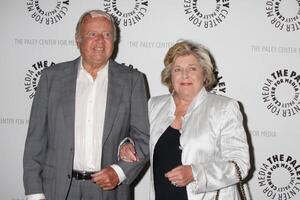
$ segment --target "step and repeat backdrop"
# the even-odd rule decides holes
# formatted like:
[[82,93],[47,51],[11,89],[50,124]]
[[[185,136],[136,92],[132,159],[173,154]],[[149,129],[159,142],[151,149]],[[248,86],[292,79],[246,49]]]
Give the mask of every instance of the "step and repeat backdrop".
[[[1,58],[0,63],[0,143],[1,161],[0,200],[25,200],[22,179],[22,158],[31,104],[42,70],[60,62],[75,59],[79,54],[74,39],[75,26],[80,15],[85,11],[91,9],[102,9],[116,17],[120,30],[120,39],[116,61],[132,66],[145,73],[148,80],[151,96],[167,93],[167,89],[160,82],[160,73],[163,68],[163,59],[169,47],[180,39],[189,39],[207,46],[211,51],[216,63],[219,82],[213,92],[237,99],[241,104],[250,147],[252,167],[248,179],[247,186],[253,200],[285,199],[300,200],[300,134],[299,130],[300,114],[300,0],[251,0],[246,1],[232,0],[39,0],[11,0],[1,2],[0,13],[1,28],[0,47]],[[147,171],[135,188],[135,200],[147,199],[149,183],[149,173]]]

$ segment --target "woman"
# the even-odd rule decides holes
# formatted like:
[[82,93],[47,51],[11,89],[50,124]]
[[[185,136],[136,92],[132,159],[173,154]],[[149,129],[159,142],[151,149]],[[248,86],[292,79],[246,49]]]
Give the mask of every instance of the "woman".
[[[239,167],[242,177],[246,177],[250,166],[247,141],[238,104],[235,100],[208,92],[213,88],[215,81],[212,64],[209,51],[199,45],[189,41],[180,41],[170,48],[164,60],[165,67],[161,74],[162,83],[168,87],[171,94],[154,97],[149,100],[150,138],[151,186],[150,195],[151,200],[185,199],[194,200],[212,200],[217,198],[224,200],[239,200],[236,184],[239,180],[234,162]],[[134,149],[131,144],[126,143],[121,146],[120,155],[121,159],[130,162],[136,160]]]

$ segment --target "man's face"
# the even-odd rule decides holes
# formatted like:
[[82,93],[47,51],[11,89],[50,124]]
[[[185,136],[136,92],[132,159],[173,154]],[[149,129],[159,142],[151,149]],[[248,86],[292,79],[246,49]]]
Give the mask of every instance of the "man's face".
[[77,45],[80,50],[81,55],[83,59],[83,63],[84,67],[101,68],[106,64],[110,57],[113,51],[113,28],[111,22],[107,18],[100,16],[90,17],[92,16],[86,16],[83,21],[81,27],[79,34],[76,37],[76,41]]

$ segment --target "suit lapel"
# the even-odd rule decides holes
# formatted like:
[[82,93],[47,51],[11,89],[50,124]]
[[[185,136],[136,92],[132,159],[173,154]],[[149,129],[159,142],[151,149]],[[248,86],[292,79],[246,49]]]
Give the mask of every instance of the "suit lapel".
[[118,64],[113,61],[110,60],[108,72],[108,80],[107,99],[106,108],[104,126],[102,144],[104,144],[108,137],[111,132],[116,116],[121,100],[124,85],[123,76],[123,75],[118,67]]
[[62,101],[63,113],[65,121],[66,132],[68,140],[69,141],[73,142],[74,134],[75,113],[75,102],[76,84],[78,69],[80,59],[78,58],[68,65],[69,66],[64,69],[64,73],[62,75]]

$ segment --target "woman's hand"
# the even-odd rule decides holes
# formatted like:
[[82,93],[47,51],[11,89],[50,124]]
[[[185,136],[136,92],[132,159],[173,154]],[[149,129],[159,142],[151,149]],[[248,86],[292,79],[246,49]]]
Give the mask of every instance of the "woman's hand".
[[183,187],[187,185],[194,180],[192,172],[192,169],[190,165],[181,165],[173,169],[165,174],[165,177],[168,178],[171,183],[177,187]]
[[134,162],[139,161],[137,154],[135,150],[135,148],[132,143],[128,143],[130,142],[126,143],[125,143],[121,145],[119,155],[120,159],[126,162]]

